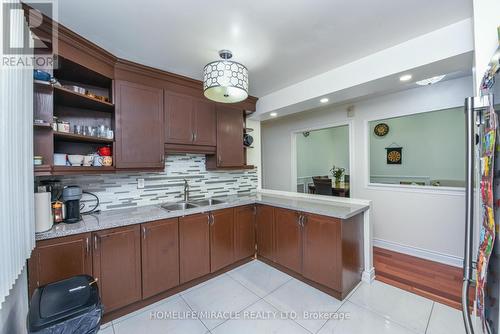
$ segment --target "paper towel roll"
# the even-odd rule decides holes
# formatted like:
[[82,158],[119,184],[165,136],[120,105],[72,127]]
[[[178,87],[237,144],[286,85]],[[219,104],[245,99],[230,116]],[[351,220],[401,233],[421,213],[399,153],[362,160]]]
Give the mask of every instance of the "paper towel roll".
[[51,229],[53,222],[51,206],[51,192],[42,192],[38,193],[35,193],[35,232],[42,232]]

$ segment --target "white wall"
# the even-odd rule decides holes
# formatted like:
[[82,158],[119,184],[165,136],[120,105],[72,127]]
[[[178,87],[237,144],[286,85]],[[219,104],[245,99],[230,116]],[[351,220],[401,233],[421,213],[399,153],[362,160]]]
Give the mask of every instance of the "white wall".
[[[465,163],[464,159],[465,143],[465,121],[463,108],[454,108],[439,111],[375,121],[370,122],[370,166],[371,176],[377,175],[402,176],[412,176],[425,177],[429,180],[447,180],[462,181],[465,186]],[[386,164],[386,147],[390,146],[393,142],[402,147],[402,164]],[[388,124],[390,129],[388,134],[382,137],[376,136],[373,130],[375,126],[382,122]],[[395,178],[398,184],[400,179]]]
[[21,334],[27,332],[26,323],[28,308],[28,300],[27,271],[25,267],[20,276],[16,281],[13,288],[9,291],[11,292],[4,302],[0,311],[0,334]]
[[499,45],[497,29],[500,25],[500,0],[473,0],[473,23],[474,37],[475,71],[476,73],[475,80],[477,95],[479,94],[479,87],[483,76],[488,66],[489,62],[495,51]]
[[348,126],[340,126],[320,130],[310,131],[309,136],[305,137],[302,133],[298,133],[296,138],[297,158],[297,178],[319,175],[331,175],[330,170],[332,166],[341,167],[346,169],[346,174],[349,174],[349,131]]
[[402,244],[415,250],[422,249],[428,254],[435,254],[443,261],[460,265],[463,250],[464,214],[464,198],[463,191],[449,192],[422,189],[374,187],[368,186],[368,152],[369,120],[386,118],[462,106],[465,97],[472,95],[472,77],[465,77],[428,86],[395,93],[355,103],[354,117],[350,120],[347,116],[346,106],[306,112],[261,123],[262,142],[263,188],[293,191],[291,176],[291,133],[299,129],[319,127],[323,124],[331,124],[352,121],[352,136],[351,197],[372,200],[373,206],[374,238],[393,244]]

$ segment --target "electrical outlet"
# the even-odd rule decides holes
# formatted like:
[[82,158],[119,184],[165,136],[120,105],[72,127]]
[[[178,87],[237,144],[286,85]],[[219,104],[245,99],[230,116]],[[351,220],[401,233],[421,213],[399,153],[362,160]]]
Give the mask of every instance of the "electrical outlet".
[[137,188],[139,189],[143,189],[145,186],[145,180],[142,178],[138,178],[137,181]]

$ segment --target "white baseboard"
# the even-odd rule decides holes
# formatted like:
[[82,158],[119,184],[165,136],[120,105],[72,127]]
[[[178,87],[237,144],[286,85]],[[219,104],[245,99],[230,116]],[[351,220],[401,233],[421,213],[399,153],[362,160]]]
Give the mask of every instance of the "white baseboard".
[[362,281],[368,283],[372,283],[375,279],[375,268],[372,267],[370,271],[364,270],[362,274]]
[[428,260],[437,262],[456,267],[463,268],[463,258],[455,256],[433,251],[422,249],[417,247],[409,246],[385,240],[374,238],[373,241],[373,246],[378,247],[405,254],[417,257]]

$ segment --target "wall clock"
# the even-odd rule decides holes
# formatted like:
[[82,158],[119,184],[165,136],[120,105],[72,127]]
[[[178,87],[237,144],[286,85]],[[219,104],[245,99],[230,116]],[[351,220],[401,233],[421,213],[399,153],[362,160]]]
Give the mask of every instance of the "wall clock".
[[387,155],[387,164],[401,164],[402,162],[402,147],[388,147],[387,149],[386,147]]
[[389,126],[385,123],[380,123],[375,126],[374,131],[375,135],[382,137],[386,135],[389,131]]

